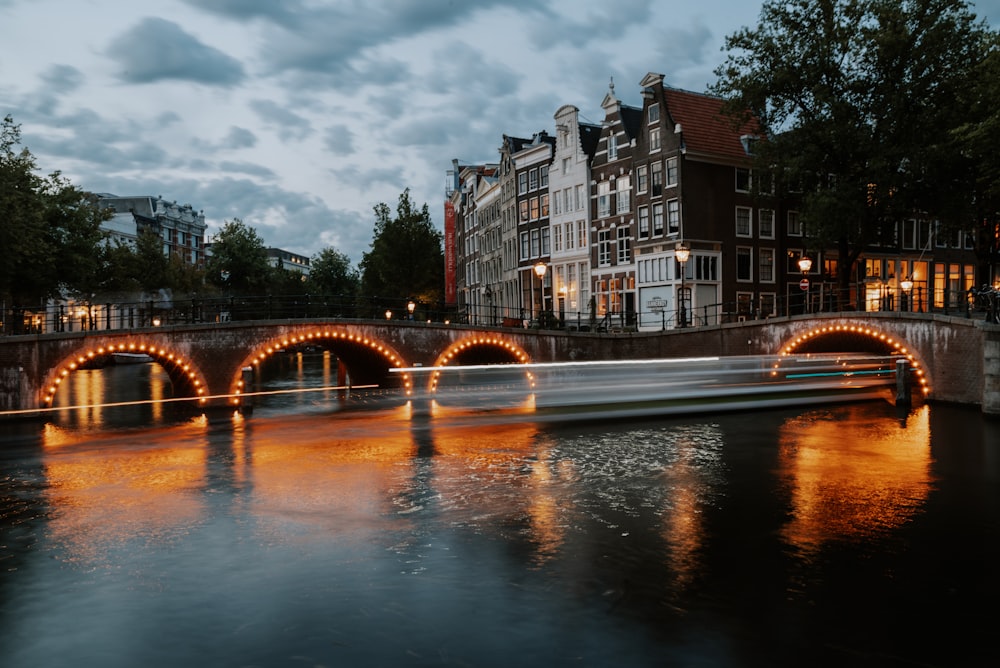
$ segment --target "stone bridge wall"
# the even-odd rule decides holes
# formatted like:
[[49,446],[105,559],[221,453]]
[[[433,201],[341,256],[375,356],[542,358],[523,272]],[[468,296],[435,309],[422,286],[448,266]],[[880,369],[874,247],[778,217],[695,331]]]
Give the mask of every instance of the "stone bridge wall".
[[822,314],[649,333],[586,333],[498,328],[477,330],[452,325],[399,321],[263,321],[88,332],[0,338],[0,411],[40,408],[53,379],[70,360],[90,350],[133,344],[153,345],[161,353],[182,358],[210,396],[226,395],[254,355],[295,338],[323,332],[332,336],[350,336],[353,347],[337,357],[349,357],[358,351],[393,357],[401,366],[434,365],[444,352],[466,342],[501,341],[538,362],[559,361],[778,354],[802,336],[822,337],[840,328],[860,327],[893,339],[911,351],[929,379],[932,400],[978,405],[987,413],[1000,415],[1000,327],[982,322],[933,314],[855,314]]

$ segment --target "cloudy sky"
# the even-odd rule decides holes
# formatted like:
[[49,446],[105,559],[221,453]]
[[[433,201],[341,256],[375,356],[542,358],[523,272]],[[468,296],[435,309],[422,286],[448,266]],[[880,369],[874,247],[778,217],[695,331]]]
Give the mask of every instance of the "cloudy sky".
[[[373,206],[382,201],[393,207],[405,187],[419,206],[425,202],[440,229],[447,174],[454,157],[466,163],[496,161],[502,134],[528,137],[542,129],[552,131],[554,113],[562,104],[576,104],[585,120],[601,122],[600,103],[613,76],[616,95],[628,104],[640,105],[638,81],[649,71],[663,72],[669,85],[702,92],[713,79],[725,36],[757,22],[762,2],[753,0],[369,0],[0,0],[0,117],[11,114],[43,174],[58,170],[83,189],[120,195],[158,195],[204,210],[210,235],[235,216],[255,228],[267,244],[310,256],[329,245],[343,251],[357,264],[372,239]],[[1000,26],[1000,0],[977,0],[977,14]]]

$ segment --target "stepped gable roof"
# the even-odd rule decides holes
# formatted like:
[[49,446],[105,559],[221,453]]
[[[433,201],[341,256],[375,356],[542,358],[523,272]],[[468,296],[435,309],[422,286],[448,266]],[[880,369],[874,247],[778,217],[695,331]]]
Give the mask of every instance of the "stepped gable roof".
[[622,123],[628,137],[633,140],[640,134],[643,116],[643,109],[626,105],[620,105],[620,115]]
[[601,135],[601,127],[598,125],[579,123],[580,142],[582,150],[587,157],[593,160]]
[[692,152],[742,160],[746,159],[748,155],[741,138],[748,135],[756,137],[762,135],[758,125],[754,120],[749,121],[739,128],[735,128],[732,119],[721,112],[724,102],[721,98],[664,86],[664,92],[670,117],[675,123],[680,124],[685,148]]

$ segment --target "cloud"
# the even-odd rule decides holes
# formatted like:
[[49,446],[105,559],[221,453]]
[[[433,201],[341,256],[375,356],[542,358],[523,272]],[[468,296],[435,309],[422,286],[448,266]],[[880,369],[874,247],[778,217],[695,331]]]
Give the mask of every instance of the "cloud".
[[251,102],[250,107],[260,119],[277,132],[283,140],[298,139],[304,139],[313,133],[313,129],[308,119],[289,110],[270,100],[257,99]]
[[53,93],[60,94],[70,93],[79,89],[83,83],[85,78],[82,72],[76,68],[68,65],[53,65],[42,73],[41,78],[45,89]]
[[166,19],[147,17],[115,39],[107,50],[107,55],[118,62],[121,67],[119,78],[126,83],[147,84],[165,80],[178,80],[210,85],[231,86],[241,82],[246,78],[242,64],[233,58],[201,42],[186,32],[178,25]]
[[328,128],[324,134],[324,144],[331,153],[341,156],[348,156],[354,153],[354,136],[350,129],[344,125],[335,125]]

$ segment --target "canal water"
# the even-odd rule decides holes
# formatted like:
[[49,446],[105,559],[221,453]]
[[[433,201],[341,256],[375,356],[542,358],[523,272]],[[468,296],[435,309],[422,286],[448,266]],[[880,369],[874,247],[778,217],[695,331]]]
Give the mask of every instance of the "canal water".
[[[995,666],[1000,588],[1000,424],[963,407],[922,405],[903,413],[885,401],[605,423],[539,424],[474,416],[452,421],[410,420],[405,407],[373,405],[335,412],[315,393],[262,403],[250,420],[175,416],[165,405],[76,410],[45,423],[0,424],[0,667],[25,667],[516,666]],[[128,399],[127,389],[167,398],[170,385],[155,364],[78,373],[74,391],[109,404]]]

